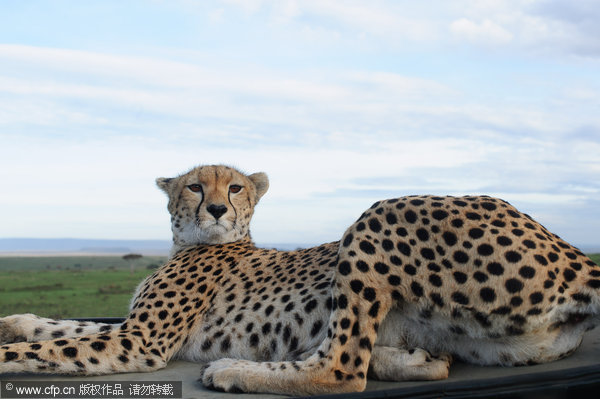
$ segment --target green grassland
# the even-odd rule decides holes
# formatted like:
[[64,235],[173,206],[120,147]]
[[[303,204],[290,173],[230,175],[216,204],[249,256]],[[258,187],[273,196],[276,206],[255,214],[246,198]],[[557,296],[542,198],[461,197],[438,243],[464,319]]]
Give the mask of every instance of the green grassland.
[[18,313],[32,313],[51,318],[98,317],[117,317],[126,315],[131,297],[137,285],[165,261],[166,257],[147,256],[134,261],[134,273],[130,273],[129,264],[120,257],[104,256],[68,256],[63,257],[0,257],[0,316]]
[[[120,256],[87,256],[22,256],[0,257],[0,272],[7,271],[28,271],[51,270],[78,270],[101,269],[125,269],[129,268],[129,263]],[[145,268],[149,266],[157,267],[163,264],[167,258],[163,256],[145,256],[135,261],[135,269]]]
[[[18,258],[0,258],[0,316],[18,313],[32,313],[51,318],[100,317],[118,317],[127,315],[128,306],[135,288],[144,277],[152,273],[157,265],[164,263],[165,257],[144,257],[136,261],[135,273],[130,274],[129,264],[117,257],[20,257]],[[600,264],[600,254],[589,255],[595,263]]]

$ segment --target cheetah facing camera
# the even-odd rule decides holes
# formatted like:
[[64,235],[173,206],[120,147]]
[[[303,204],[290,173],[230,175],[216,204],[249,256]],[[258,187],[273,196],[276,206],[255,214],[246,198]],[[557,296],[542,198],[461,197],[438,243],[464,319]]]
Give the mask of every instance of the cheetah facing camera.
[[7,344],[0,347],[0,373],[28,371],[87,375],[156,370],[175,358],[207,363],[200,378],[206,386],[225,391],[265,392],[300,395],[364,390],[367,375],[378,380],[446,379],[452,356],[480,365],[523,365],[557,360],[576,350],[585,332],[600,322],[600,268],[583,254],[504,201],[488,197],[459,197],[413,196],[377,202],[346,231],[341,241],[304,250],[288,252],[256,248],[249,239],[248,226],[255,205],[269,186],[265,174],[245,175],[225,166],[205,166],[173,179],[157,179],[158,185],[168,193],[174,239],[173,258],[138,287],[126,322],[117,326],[49,320],[27,314],[0,318],[0,340]]

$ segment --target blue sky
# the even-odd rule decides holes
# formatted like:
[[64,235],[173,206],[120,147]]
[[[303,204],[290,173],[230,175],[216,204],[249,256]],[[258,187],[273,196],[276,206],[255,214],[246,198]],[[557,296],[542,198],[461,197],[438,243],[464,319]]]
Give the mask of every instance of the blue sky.
[[176,175],[198,164],[227,163],[249,172],[264,171],[270,176],[271,188],[257,208],[252,227],[255,242],[316,243],[338,239],[348,225],[375,200],[411,194],[489,194],[504,198],[570,242],[583,246],[600,246],[600,24],[600,0],[468,0],[419,2],[411,1],[248,0],[200,1],[14,1],[0,4],[0,174],[2,181],[0,237],[44,237],[169,239],[170,233],[165,197],[154,185],[155,177]]

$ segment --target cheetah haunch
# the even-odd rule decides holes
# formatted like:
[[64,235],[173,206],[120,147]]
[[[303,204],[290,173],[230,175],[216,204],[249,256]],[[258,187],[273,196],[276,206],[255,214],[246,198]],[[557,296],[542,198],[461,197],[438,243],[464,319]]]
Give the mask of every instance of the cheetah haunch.
[[83,325],[22,315],[3,318],[0,325],[0,340],[27,341],[0,346],[0,372],[38,372],[92,374],[157,370],[173,357],[207,363],[201,379],[206,386],[225,391],[267,392],[299,395],[364,390],[367,376],[381,380],[446,379],[452,355],[474,364],[515,366],[552,361],[568,355],[578,347],[585,332],[600,322],[600,268],[583,254],[502,200],[488,197],[413,196],[377,202],[347,230],[341,241],[299,251],[288,252],[256,248],[249,239],[248,226],[255,205],[269,186],[265,174],[245,175],[224,166],[205,166],[173,179],[157,179],[158,185],[168,193],[174,239],[173,259],[139,285],[128,319],[121,326]]

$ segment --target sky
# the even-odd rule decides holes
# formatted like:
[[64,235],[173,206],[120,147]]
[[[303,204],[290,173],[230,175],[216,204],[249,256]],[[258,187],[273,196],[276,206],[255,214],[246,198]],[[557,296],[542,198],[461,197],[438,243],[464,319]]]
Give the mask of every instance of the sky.
[[315,244],[339,239],[347,227],[376,200],[415,194],[461,195],[484,194],[502,197],[574,245],[600,247],[600,5],[600,0],[434,0],[430,1],[278,0],[169,1],[71,0],[34,1],[3,0],[0,7],[0,237],[147,239],[171,239],[166,197],[154,184],[155,177],[172,177],[201,164],[228,164],[248,173],[265,171],[272,186],[257,206],[251,229],[255,242]]

